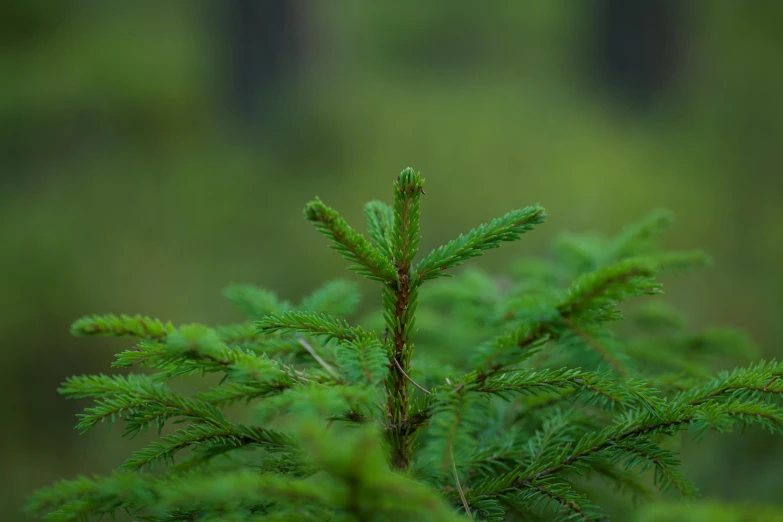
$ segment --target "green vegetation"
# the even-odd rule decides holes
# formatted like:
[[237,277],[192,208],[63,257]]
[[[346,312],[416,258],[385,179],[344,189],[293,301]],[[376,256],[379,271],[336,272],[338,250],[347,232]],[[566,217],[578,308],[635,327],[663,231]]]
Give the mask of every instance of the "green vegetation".
[[[671,225],[671,215],[658,211],[613,238],[564,236],[557,241],[554,260],[527,260],[514,266],[508,278],[496,279],[474,270],[449,278],[461,263],[519,237],[544,221],[546,211],[537,204],[508,213],[418,257],[420,206],[425,182],[417,172],[406,168],[395,182],[393,206],[372,200],[365,208],[369,240],[354,229],[334,210],[317,199],[306,206],[305,215],[359,274],[381,285],[382,312],[366,317],[361,326],[346,320],[358,307],[357,286],[342,280],[329,282],[296,305],[278,300],[272,292],[234,284],[225,295],[250,317],[245,323],[211,328],[197,324],[179,326],[140,316],[92,316],[75,322],[73,334],[138,338],[136,345],[116,355],[115,368],[146,368],[145,373],[69,377],[59,391],[68,398],[96,400],[79,418],[78,431],[122,420],[129,438],[155,427],[161,438],[131,456],[113,475],[60,482],[31,496],[26,509],[49,520],[66,521],[125,511],[138,520],[605,520],[599,499],[610,494],[643,500],[662,494],[693,496],[698,490],[683,472],[673,445],[681,431],[697,439],[709,431],[725,432],[752,425],[780,433],[783,421],[779,398],[783,391],[783,364],[772,362],[745,363],[754,350],[743,334],[727,329],[690,330],[678,312],[650,297],[663,292],[657,278],[708,263],[699,252],[658,252],[654,240]],[[192,396],[175,390],[180,380],[213,374],[221,380]],[[668,520],[652,512],[644,520]],[[715,373],[727,364],[740,368]],[[627,300],[642,302],[626,310]]]

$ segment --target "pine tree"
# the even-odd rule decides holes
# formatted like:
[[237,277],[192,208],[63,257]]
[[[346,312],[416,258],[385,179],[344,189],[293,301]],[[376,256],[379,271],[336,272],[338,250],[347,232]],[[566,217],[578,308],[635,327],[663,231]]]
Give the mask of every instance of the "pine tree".
[[[230,286],[225,295],[248,315],[248,321],[228,326],[176,325],[141,316],[92,316],[75,321],[71,331],[78,336],[111,336],[137,339],[132,348],[117,354],[113,367],[146,369],[140,373],[70,377],[59,390],[66,398],[92,398],[96,403],[81,414],[76,428],[83,432],[121,420],[128,438],[156,427],[160,439],[134,454],[111,476],[65,480],[31,495],[26,510],[51,521],[78,521],[126,510],[136,521],[316,520],[320,521],[607,520],[603,510],[591,500],[591,492],[609,483],[618,494],[647,499],[654,489],[690,497],[697,488],[683,473],[671,439],[682,431],[697,439],[709,430],[724,432],[754,424],[778,433],[782,425],[783,363],[761,362],[714,374],[715,365],[735,365],[755,353],[743,335],[727,329],[690,330],[675,309],[648,297],[662,292],[657,278],[709,262],[700,252],[660,253],[654,242],[673,222],[669,213],[657,212],[612,238],[563,236],[556,242],[554,259],[519,262],[503,280],[472,269],[451,280],[455,267],[518,238],[545,220],[545,210],[537,205],[515,210],[476,228],[417,259],[423,178],[408,168],[395,181],[393,206],[374,200],[364,206],[369,238],[356,231],[334,210],[317,199],[306,206],[305,215],[357,273],[380,284],[382,312],[365,317],[364,327],[346,321],[358,308],[357,286],[341,279],[329,282],[295,305],[253,286]],[[219,374],[220,383],[190,397],[172,390],[170,380]],[[227,407],[248,404],[245,423],[230,420]],[[625,302],[636,298],[643,305],[629,308]]]

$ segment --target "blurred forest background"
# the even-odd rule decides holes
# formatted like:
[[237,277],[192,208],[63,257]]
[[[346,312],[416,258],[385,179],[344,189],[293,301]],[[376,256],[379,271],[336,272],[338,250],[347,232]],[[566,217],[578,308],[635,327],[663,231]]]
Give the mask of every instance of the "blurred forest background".
[[[695,325],[737,326],[747,330],[767,358],[783,356],[783,309],[783,181],[780,174],[783,138],[783,2],[612,0],[479,3],[459,0],[437,2],[289,1],[213,1],[120,2],[5,0],[0,5],[0,318],[2,421],[0,453],[5,471],[0,496],[2,520],[24,520],[17,512],[25,494],[56,479],[111,471],[140,443],[100,429],[80,437],[72,428],[84,404],[64,401],[55,391],[67,375],[108,371],[112,357],[129,343],[70,338],[68,325],[82,314],[141,313],[179,322],[226,323],[240,319],[220,292],[230,282],[255,283],[295,301],[327,278],[353,277],[302,217],[301,207],[316,194],[360,228],[362,204],[372,198],[391,199],[392,179],[408,165],[427,177],[422,248],[430,248],[506,210],[538,202],[547,207],[551,219],[520,243],[477,260],[482,267],[499,272],[518,256],[543,254],[558,232],[594,230],[611,234],[656,207],[672,208],[679,220],[666,246],[705,249],[715,258],[715,267],[667,282],[667,297],[683,308]],[[783,442],[756,430],[743,436],[710,437],[701,445],[685,444],[685,467],[709,501],[773,506],[783,502]],[[647,512],[645,521],[665,520]],[[376,306],[371,292],[364,305]]]

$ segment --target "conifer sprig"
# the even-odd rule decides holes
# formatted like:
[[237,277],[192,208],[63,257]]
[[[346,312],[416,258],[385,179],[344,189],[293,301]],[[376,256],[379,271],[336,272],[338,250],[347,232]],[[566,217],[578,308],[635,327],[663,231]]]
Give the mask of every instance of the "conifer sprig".
[[653,411],[656,400],[653,390],[648,389],[643,382],[621,381],[612,378],[610,374],[598,374],[577,369],[564,368],[559,370],[526,370],[510,372],[472,384],[467,385],[468,389],[480,393],[486,393],[509,399],[515,395],[535,395],[564,389],[578,392],[569,395],[570,400],[586,399],[589,404],[622,409],[640,407]]
[[384,381],[389,371],[389,363],[386,351],[379,341],[365,338],[338,347],[336,356],[341,372],[346,380],[351,383],[372,386]]
[[285,434],[255,426],[235,425],[227,421],[219,424],[193,424],[172,434],[162,438],[160,443],[154,442],[147,448],[134,452],[132,457],[121,466],[122,471],[137,471],[147,467],[153,468],[159,464],[173,463],[176,454],[185,449],[193,451],[213,450],[217,447],[234,449],[251,446],[258,446],[269,452],[298,451],[298,444],[295,439]]
[[542,207],[535,205],[512,211],[499,218],[494,219],[488,224],[482,225],[434,250],[419,262],[417,269],[419,279],[424,280],[447,276],[444,272],[449,269],[460,265],[467,259],[483,255],[483,251],[494,248],[499,248],[501,242],[518,240],[521,234],[532,229],[535,224],[542,224],[547,214]]
[[584,274],[571,284],[564,296],[558,304],[550,304],[545,301],[535,319],[526,321],[521,327],[501,335],[479,348],[475,361],[481,367],[477,370],[481,379],[496,373],[511,364],[517,364],[533,356],[549,341],[562,336],[564,331],[571,331],[584,339],[601,358],[620,374],[628,372],[615,357],[584,332],[578,323],[597,324],[621,318],[616,306],[625,299],[645,295],[660,294],[660,285],[654,282],[655,264],[647,259],[626,259]]
[[84,414],[79,414],[80,420],[76,427],[82,434],[100,423],[104,422],[113,423],[117,417],[126,421],[125,435],[132,437],[154,423],[160,432],[167,419],[180,416],[196,422],[219,423],[225,421],[222,412],[211,405],[175,394],[163,384],[140,375],[114,376],[99,375],[93,376],[73,377],[67,380],[58,391],[68,398],[97,398],[96,406],[85,410]]
[[140,339],[146,339],[163,341],[175,329],[171,323],[164,323],[159,320],[139,315],[133,317],[125,315],[117,316],[109,314],[101,316],[95,315],[83,318],[74,322],[71,328],[71,333],[76,336],[83,336],[132,337]]
[[[659,411],[658,415],[643,413],[626,415],[616,424],[594,434],[585,435],[571,447],[567,446],[552,456],[547,464],[522,468],[496,480],[490,484],[476,488],[475,492],[491,496],[504,493],[508,489],[513,490],[532,486],[538,481],[565,471],[577,471],[589,466],[590,461],[598,456],[613,460],[624,459],[634,463],[632,457],[646,450],[649,454],[649,459],[662,470],[659,479],[670,481],[672,486],[678,487],[679,476],[673,476],[669,467],[679,465],[666,452],[655,445],[652,437],[659,434],[670,435],[693,424],[697,434],[711,428],[721,431],[728,431],[738,424],[758,423],[769,430],[779,432],[783,426],[783,411],[769,404],[736,402],[723,404],[715,403],[698,407],[688,403],[680,404],[674,403],[665,411]],[[683,494],[691,494],[692,490],[684,489]]]
[[387,259],[393,259],[392,239],[394,231],[394,211],[392,208],[380,201],[375,200],[367,203],[364,208],[365,217],[372,243]]
[[363,236],[350,227],[344,219],[333,209],[322,203],[320,199],[317,198],[306,206],[305,213],[307,219],[314,223],[317,230],[333,241],[331,247],[338,251],[347,260],[356,264],[348,268],[370,279],[381,281],[391,281],[396,279],[397,275],[393,266],[376,247],[372,246]]
[[418,245],[420,241],[420,227],[419,223],[420,211],[419,205],[420,197],[424,192],[423,187],[424,182],[419,173],[408,167],[400,175],[395,183],[394,202],[394,232],[392,236],[393,259],[398,273],[407,273],[418,250]]
[[368,334],[359,327],[352,327],[346,322],[323,314],[303,312],[285,312],[281,314],[272,314],[257,322],[258,332],[263,333],[282,332],[286,333],[293,332],[305,333],[311,335],[323,336],[328,339],[334,339],[349,342],[372,338],[375,334]]
[[386,412],[388,429],[387,438],[391,447],[391,464],[394,469],[404,471],[409,468],[416,427],[407,421],[410,411],[410,371],[414,348],[413,341],[416,308],[418,303],[418,285],[411,265],[417,253],[420,239],[419,208],[424,182],[419,173],[408,167],[399,176],[394,185],[394,229],[391,239],[391,252],[398,279],[383,286],[383,310],[386,330],[391,336],[389,375],[386,382],[387,403]]

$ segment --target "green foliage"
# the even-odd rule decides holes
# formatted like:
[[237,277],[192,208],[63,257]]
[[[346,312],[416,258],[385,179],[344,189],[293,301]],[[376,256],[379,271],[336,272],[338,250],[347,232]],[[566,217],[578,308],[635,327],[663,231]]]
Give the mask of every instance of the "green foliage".
[[489,223],[476,228],[441,247],[435,250],[419,262],[417,270],[420,279],[425,280],[445,276],[444,271],[450,268],[458,266],[464,261],[470,258],[482,255],[485,250],[501,247],[501,242],[518,240],[521,234],[532,229],[534,224],[542,223],[546,216],[544,209],[538,205],[518,210],[512,211],[500,218],[494,219]]
[[375,200],[367,203],[364,208],[365,217],[367,222],[369,232],[373,245],[380,250],[383,255],[388,259],[392,257],[391,239],[394,228],[394,211],[387,205],[379,201]]
[[[255,322],[213,328],[196,324],[176,326],[144,317],[89,316],[74,323],[74,334],[135,337],[137,345],[117,355],[114,367],[145,367],[147,373],[69,377],[58,391],[68,398],[95,400],[78,419],[78,431],[121,421],[129,438],[155,427],[160,438],[132,455],[113,476],[62,481],[29,497],[27,511],[53,521],[77,521],[125,510],[138,520],[444,520],[606,520],[606,514],[594,497],[598,477],[618,494],[641,500],[663,495],[695,496],[697,488],[683,472],[673,445],[682,431],[700,439],[707,431],[724,432],[755,425],[777,434],[783,429],[783,363],[739,364],[755,352],[745,336],[728,329],[691,330],[675,309],[649,299],[662,293],[658,277],[707,263],[702,253],[657,252],[653,241],[673,222],[669,213],[657,212],[613,238],[564,236],[556,243],[554,260],[519,263],[503,281],[474,270],[461,278],[436,280],[466,260],[515,240],[545,219],[544,209],[534,206],[512,211],[445,244],[415,262],[420,238],[419,216],[424,179],[410,168],[395,181],[393,207],[374,200],[365,207],[369,241],[317,199],[304,212],[357,272],[382,285],[382,330],[352,324],[343,318],[357,311],[357,286],[339,279],[323,285],[295,307],[258,288],[232,285],[225,295]],[[178,392],[171,380],[217,373],[222,380],[193,395]],[[226,406],[244,401],[242,423]],[[741,367],[716,373],[716,366]]]
[[341,253],[344,259],[356,263],[348,268],[364,276],[375,280],[384,281],[396,279],[396,273],[390,261],[381,253],[379,249],[373,246],[362,236],[352,229],[342,217],[333,209],[323,204],[319,198],[306,205],[305,216],[315,224],[316,229],[334,242],[330,247]]
[[95,315],[90,317],[86,317],[75,322],[71,328],[71,332],[77,336],[97,335],[119,337],[133,337],[143,339],[166,339],[169,334],[176,330],[170,322],[165,324],[161,321],[138,315],[134,317],[123,315],[119,317],[112,315],[99,316]]
[[313,312],[335,316],[348,316],[354,313],[359,303],[359,298],[358,288],[356,284],[342,280],[336,280],[328,283],[305,298],[299,307],[300,310]]
[[289,303],[279,303],[276,295],[266,290],[248,285],[233,285],[225,289],[224,295],[236,305],[240,309],[252,318],[260,318],[275,312],[290,308]]

